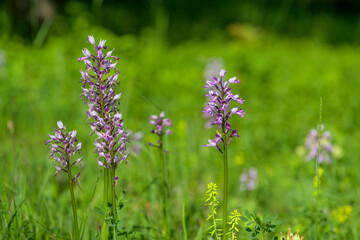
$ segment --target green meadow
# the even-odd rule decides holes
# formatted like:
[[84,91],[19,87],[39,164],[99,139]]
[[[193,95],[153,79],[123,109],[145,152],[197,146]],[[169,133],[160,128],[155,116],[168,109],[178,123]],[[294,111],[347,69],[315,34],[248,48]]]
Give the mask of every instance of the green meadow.
[[[0,154],[1,158],[0,179],[0,238],[5,239],[71,239],[72,219],[71,202],[65,175],[59,174],[54,177],[55,170],[49,157],[50,149],[44,144],[60,119],[70,130],[77,129],[77,138],[82,144],[83,168],[79,168],[81,173],[80,183],[75,188],[79,223],[83,239],[99,239],[102,217],[96,209],[102,205],[103,173],[96,161],[97,155],[93,153],[96,135],[90,136],[90,127],[85,114],[87,108],[81,97],[80,69],[84,69],[84,64],[78,61],[84,47],[90,47],[85,42],[88,35],[94,35],[96,42],[104,38],[109,49],[115,48],[113,54],[120,58],[118,65],[120,85],[116,92],[122,92],[120,108],[126,129],[145,134],[142,140],[128,143],[130,165],[120,164],[116,171],[119,181],[115,191],[124,203],[119,215],[122,228],[119,239],[160,239],[161,206],[160,201],[161,170],[156,151],[146,143],[157,140],[150,131],[149,117],[164,110],[173,123],[173,135],[167,135],[165,141],[168,184],[168,207],[170,239],[211,239],[207,229],[212,225],[206,219],[211,210],[205,205],[207,185],[211,181],[219,185],[219,199],[221,205],[222,167],[221,154],[213,148],[202,147],[216,133],[217,127],[206,128],[202,111],[206,103],[204,69],[211,59],[222,58],[228,77],[236,76],[241,82],[231,90],[246,100],[242,106],[246,113],[244,117],[235,116],[230,120],[240,136],[229,145],[229,212],[237,208],[243,216],[245,210],[278,217],[281,221],[274,233],[299,230],[306,240],[319,239],[359,239],[360,230],[359,185],[360,153],[359,142],[360,84],[360,47],[344,43],[335,45],[313,38],[296,38],[250,28],[241,28],[223,32],[224,37],[213,37],[206,39],[189,39],[173,44],[161,40],[151,30],[136,34],[116,34],[104,28],[90,26],[80,20],[74,22],[73,31],[60,35],[50,34],[40,47],[16,37],[4,36],[0,37],[0,111]],[[309,131],[319,125],[320,99],[322,97],[322,121],[326,130],[331,132],[334,150],[330,156],[331,164],[320,163],[321,175],[318,196],[316,189],[316,160],[304,161],[308,152],[304,145]],[[257,168],[258,181],[254,190],[244,191],[240,187],[240,174],[253,167]],[[247,239],[245,224],[240,222],[238,239]],[[135,144],[141,147],[140,155],[133,153],[132,148]]]

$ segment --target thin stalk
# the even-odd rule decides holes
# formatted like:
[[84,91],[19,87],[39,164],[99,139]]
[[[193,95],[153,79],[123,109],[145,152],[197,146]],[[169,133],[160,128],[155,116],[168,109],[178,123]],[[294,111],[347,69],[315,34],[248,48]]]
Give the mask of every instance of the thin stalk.
[[186,221],[186,211],[185,198],[183,199],[182,214],[182,224],[184,236],[183,238],[184,240],[188,240],[187,232]]
[[[116,223],[117,219],[116,199],[115,186],[115,185],[111,187],[112,203],[112,207],[114,223]],[[112,164],[111,173],[111,179],[113,180],[115,176],[115,164]],[[113,229],[113,239],[116,240],[117,236],[117,229],[116,224]]]
[[73,185],[73,180],[71,172],[71,168],[69,166],[68,171],[68,176],[70,192],[72,205],[73,212],[74,224],[74,234],[76,239],[79,240],[80,240],[80,235],[78,227],[77,214],[76,202],[75,201]]
[[224,123],[222,126],[222,131],[224,143],[223,148],[223,156],[224,180],[223,199],[223,235],[224,237],[227,233],[227,217],[228,189],[228,168],[227,149],[227,141],[225,125]]
[[103,204],[106,209],[108,205],[108,174],[109,172],[107,168],[105,168],[104,171],[104,185],[103,200]]
[[320,96],[320,103],[319,124],[318,129],[319,133],[318,140],[318,152],[316,160],[316,167],[317,181],[317,185],[316,204],[316,210],[315,229],[315,240],[317,240],[318,224],[318,210],[319,192],[319,186],[320,182],[319,177],[319,164],[320,150],[321,142],[320,142],[322,131],[321,133],[322,117],[322,99]]
[[[103,204],[107,212],[108,206],[108,198],[109,174],[109,170],[110,169],[106,168],[104,170],[104,182],[103,199]],[[101,233],[102,239],[108,239],[109,233],[109,228],[106,222],[105,223],[106,216],[104,216],[103,219],[102,228]]]
[[162,176],[161,190],[162,192],[162,202],[163,222],[162,226],[163,230],[163,235],[166,239],[167,237],[167,231],[168,233],[167,224],[167,200],[166,181],[166,165],[164,156],[163,141],[163,135],[160,135],[159,137],[160,143],[159,148],[161,164]]

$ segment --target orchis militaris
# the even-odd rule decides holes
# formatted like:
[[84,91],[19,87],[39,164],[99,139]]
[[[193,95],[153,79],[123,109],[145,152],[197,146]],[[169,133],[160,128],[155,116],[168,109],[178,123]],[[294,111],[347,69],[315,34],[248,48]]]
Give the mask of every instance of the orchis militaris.
[[49,133],[50,140],[46,141],[45,144],[50,144],[51,148],[51,153],[49,157],[55,160],[53,164],[56,170],[55,175],[59,172],[63,172],[67,173],[68,177],[71,198],[73,211],[75,239],[80,240],[80,234],[78,226],[76,204],[74,194],[73,185],[75,181],[79,181],[80,173],[77,173],[74,177],[72,174],[71,169],[74,165],[78,165],[83,166],[82,159],[83,161],[83,157],[79,158],[75,161],[72,161],[72,156],[76,153],[81,153],[81,142],[77,143],[78,142],[76,138],[77,131],[66,132],[66,128],[61,121],[57,122],[58,129],[55,129],[55,135],[50,135]]
[[[115,175],[115,171],[119,163],[128,162],[128,153],[126,150],[126,144],[128,141],[128,133],[125,131],[121,114],[118,109],[121,93],[115,94],[115,88],[119,85],[118,76],[120,72],[116,67],[118,58],[112,55],[113,50],[109,51],[105,54],[102,50],[107,48],[105,45],[106,40],[101,40],[97,46],[93,36],[88,36],[87,41],[93,45],[96,53],[92,54],[86,47],[83,51],[84,57],[77,60],[84,62],[86,66],[85,71],[81,70],[81,79],[83,92],[84,102],[88,104],[89,109],[86,113],[90,120],[90,125],[92,130],[91,134],[95,132],[99,137],[95,140],[95,153],[99,153],[97,161],[99,166],[104,167],[104,197],[103,201],[105,208],[108,204],[108,189],[110,188],[112,203],[113,218],[116,223],[117,217],[115,187],[119,178]],[[114,228],[114,234],[116,234],[115,226]]]
[[221,142],[225,143],[226,135],[230,132],[230,136],[228,140],[225,145],[228,145],[234,137],[239,137],[236,129],[232,129],[229,120],[233,114],[237,114],[243,118],[245,114],[244,110],[243,110],[238,106],[230,109],[230,103],[234,102],[237,104],[242,104],[245,100],[239,97],[239,95],[234,95],[231,91],[230,84],[239,84],[240,81],[234,77],[226,81],[222,78],[226,75],[226,70],[220,70],[220,78],[215,77],[211,80],[206,81],[204,88],[209,88],[207,96],[211,97],[203,111],[205,114],[212,117],[212,121],[211,125],[219,125],[223,130],[223,135],[217,132],[213,140],[209,139],[209,144],[203,146],[208,146],[215,147],[223,154],[223,149],[219,146]]
[[169,129],[164,130],[166,129],[164,128],[171,127],[172,127],[172,122],[169,118],[165,118],[165,113],[166,112],[162,111],[159,116],[153,115],[150,118],[150,124],[154,125],[154,129],[150,132],[159,136],[159,139],[157,141],[158,145],[156,145],[152,143],[147,143],[151,146],[155,147],[159,149],[159,155],[161,163],[162,173],[162,183],[161,187],[162,193],[162,207],[163,215],[162,228],[163,236],[168,239],[167,218],[167,191],[166,184],[167,186],[166,169],[166,164],[165,160],[164,153],[167,153],[167,150],[164,150],[163,139],[164,136],[168,134],[171,135],[173,134],[171,130]]
[[[227,235],[227,210],[228,188],[228,173],[227,152],[227,148],[230,142],[234,138],[239,136],[236,129],[232,128],[229,122],[230,118],[234,114],[244,117],[245,112],[238,106],[246,100],[240,98],[238,94],[234,95],[231,91],[230,84],[238,84],[241,82],[235,77],[231,78],[227,81],[223,79],[226,74],[226,70],[221,70],[218,77],[214,77],[211,80],[207,80],[204,88],[208,88],[208,93],[206,96],[210,97],[210,99],[203,111],[206,115],[212,117],[211,124],[220,126],[222,131],[221,133],[217,131],[213,140],[209,139],[208,144],[204,145],[204,146],[214,147],[221,152],[223,156],[224,172],[224,193],[223,200],[224,198],[223,207],[223,234]],[[233,101],[237,106],[231,108],[230,105]]]

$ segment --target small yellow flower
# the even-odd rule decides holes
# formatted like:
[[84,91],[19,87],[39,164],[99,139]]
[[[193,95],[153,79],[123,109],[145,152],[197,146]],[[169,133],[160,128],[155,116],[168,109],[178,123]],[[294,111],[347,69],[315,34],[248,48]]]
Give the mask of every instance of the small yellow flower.
[[245,164],[245,157],[243,152],[239,152],[235,155],[234,160],[235,164],[241,166]]
[[346,206],[341,206],[337,209],[332,211],[332,215],[333,219],[339,223],[341,223],[345,222],[348,218],[350,214],[352,211],[353,207],[350,205],[344,205]]

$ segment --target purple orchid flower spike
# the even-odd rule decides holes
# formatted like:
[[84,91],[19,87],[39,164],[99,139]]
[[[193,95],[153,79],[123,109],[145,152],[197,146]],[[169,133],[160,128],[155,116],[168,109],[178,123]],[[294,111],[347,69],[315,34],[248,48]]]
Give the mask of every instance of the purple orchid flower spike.
[[[50,140],[46,141],[45,144],[50,144],[51,152],[49,158],[52,158],[54,160],[53,164],[56,170],[55,175],[59,172],[63,172],[68,173],[72,171],[69,169],[75,165],[83,166],[83,157],[79,158],[73,162],[71,157],[77,153],[81,153],[81,142],[78,143],[76,136],[76,131],[74,130],[70,132],[66,132],[66,128],[63,124],[61,120],[57,122],[58,129],[55,129],[55,135],[50,135],[49,133]],[[80,176],[79,172],[73,179],[73,181],[78,180]]]
[[74,233],[75,239],[80,239],[80,235],[77,218],[77,211],[75,198],[74,193],[74,182],[80,182],[80,172],[73,176],[72,171],[72,167],[75,165],[79,165],[83,167],[83,157],[79,158],[73,162],[71,158],[74,155],[81,152],[81,142],[78,142],[76,137],[77,131],[75,130],[66,133],[66,128],[61,120],[57,122],[58,129],[55,128],[55,135],[50,135],[49,133],[50,140],[46,141],[45,144],[50,144],[51,149],[51,153],[49,157],[54,160],[53,164],[56,170],[55,175],[59,172],[65,172],[68,176],[71,200],[72,204],[74,221]]
[[[229,144],[235,137],[239,137],[236,129],[232,128],[229,122],[230,118],[235,114],[244,117],[245,113],[240,107],[240,104],[243,104],[245,100],[239,97],[239,95],[234,95],[231,91],[230,84],[238,84],[241,82],[235,77],[231,78],[227,81],[223,78],[226,74],[226,70],[220,70],[219,77],[213,77],[213,79],[206,81],[204,88],[208,88],[208,94],[206,95],[209,99],[209,100],[203,111],[205,115],[210,117],[211,125],[219,125],[221,129],[221,133],[217,131],[213,140],[209,139],[207,144],[203,145],[203,147],[213,147],[220,151],[223,157],[224,182],[223,201],[223,227],[222,232],[225,237],[228,233],[227,205],[228,197],[228,168],[227,149]],[[232,108],[229,106],[232,102],[236,104],[236,106]]]
[[116,169],[118,164],[124,162],[128,163],[128,154],[126,150],[126,145],[128,141],[128,133],[125,131],[122,116],[118,108],[121,96],[121,93],[116,94],[114,89],[119,85],[118,76],[120,72],[116,67],[118,58],[112,55],[113,50],[104,53],[103,50],[107,48],[105,45],[106,41],[101,39],[97,46],[93,36],[88,36],[87,40],[93,46],[96,53],[92,54],[87,48],[83,50],[84,57],[77,59],[85,64],[85,71],[81,70],[81,80],[83,92],[84,102],[88,104],[89,109],[86,113],[89,118],[92,133],[96,133],[98,137],[95,141],[96,148],[94,152],[99,154],[97,161],[99,166],[106,168],[112,168],[113,165]]
[[[238,84],[241,82],[235,77],[231,78],[227,81],[223,79],[226,74],[226,70],[220,70],[219,77],[215,77],[211,80],[207,80],[204,88],[208,88],[208,94],[205,96],[209,97],[209,101],[203,110],[204,114],[211,117],[211,125],[219,125],[223,130],[224,134],[217,132],[213,140],[209,140],[209,144],[204,145],[204,147],[213,147],[217,148],[222,153],[221,147],[219,145],[221,142],[224,143],[226,134],[231,133],[226,143],[227,146],[233,138],[238,137],[237,130],[232,128],[229,122],[230,117],[235,114],[244,117],[245,113],[243,109],[241,109],[239,105],[244,103],[244,99],[240,98],[238,94],[234,95],[231,91],[230,84]],[[237,106],[231,108],[230,105],[233,101]]]
[[[325,163],[330,164],[331,162],[330,155],[332,154],[333,150],[333,146],[331,142],[332,138],[331,134],[329,131],[325,131],[321,136],[320,141],[320,148],[319,163]],[[316,158],[319,149],[318,142],[319,138],[319,134],[317,130],[313,129],[311,129],[308,135],[305,143],[305,147],[309,150],[309,154],[306,156],[305,160],[308,161]],[[321,131],[325,130],[324,129],[324,125],[321,125]]]
[[162,145],[162,137],[166,135],[172,135],[173,133],[170,129],[166,129],[166,128],[171,127],[173,127],[172,122],[169,118],[165,118],[165,112],[163,111],[158,115],[160,116],[154,115],[153,115],[148,119],[150,119],[149,123],[152,125],[154,125],[154,129],[152,129],[151,133],[153,133],[159,136],[160,138],[157,143],[160,145],[158,146],[152,143],[147,143],[151,146],[158,147],[161,145]]

